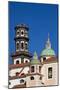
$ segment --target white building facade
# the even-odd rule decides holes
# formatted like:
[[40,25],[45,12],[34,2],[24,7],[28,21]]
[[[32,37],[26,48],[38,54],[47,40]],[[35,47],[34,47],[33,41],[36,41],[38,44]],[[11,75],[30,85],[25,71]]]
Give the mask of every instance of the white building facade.
[[51,48],[51,44],[50,39],[48,34],[48,39],[45,46],[45,49],[43,49],[40,55],[40,58],[38,58],[36,51],[33,56],[32,58],[32,56],[29,52],[28,47],[29,40],[28,33],[29,27],[24,24],[20,24],[22,25],[17,25],[15,28],[16,32],[15,30],[16,34],[15,41],[16,51],[12,56],[13,64],[9,65],[9,88],[19,88],[32,87],[41,86],[45,86],[58,85],[58,59],[55,54],[54,50]]

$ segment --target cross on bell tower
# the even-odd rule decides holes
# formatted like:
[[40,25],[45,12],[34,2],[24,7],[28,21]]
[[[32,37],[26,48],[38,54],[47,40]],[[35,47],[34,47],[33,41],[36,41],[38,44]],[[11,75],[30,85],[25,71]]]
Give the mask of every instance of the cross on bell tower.
[[17,25],[15,28],[15,33],[16,31],[15,35],[16,33],[15,38],[16,50],[16,52],[19,52],[22,51],[20,52],[25,51],[23,52],[28,52],[28,41],[29,43],[28,30],[29,30],[28,26],[24,24],[19,24],[21,25]]

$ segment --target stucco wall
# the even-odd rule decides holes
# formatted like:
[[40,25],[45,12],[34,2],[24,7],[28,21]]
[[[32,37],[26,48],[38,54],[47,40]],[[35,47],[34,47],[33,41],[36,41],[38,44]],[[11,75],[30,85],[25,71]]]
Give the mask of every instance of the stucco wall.
[[[44,64],[41,70],[41,74],[43,74],[43,78],[42,81],[46,87],[46,85],[58,85],[58,63],[51,63],[47,64]],[[51,67],[52,67],[52,78],[48,79],[48,68]]]
[[[16,85],[24,84],[25,82],[25,78],[19,78],[20,79],[9,80],[10,83],[9,88],[12,88]],[[24,83],[20,83],[20,80],[23,79],[24,81]]]
[[41,81],[39,78],[41,77],[38,75],[32,75],[34,78],[34,80],[31,80],[30,77],[32,76],[27,76],[26,79],[26,86],[28,87],[41,86],[42,86]]

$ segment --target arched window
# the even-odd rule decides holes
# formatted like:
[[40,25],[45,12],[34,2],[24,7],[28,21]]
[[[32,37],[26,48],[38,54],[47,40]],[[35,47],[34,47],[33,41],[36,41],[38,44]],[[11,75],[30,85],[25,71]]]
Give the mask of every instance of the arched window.
[[16,43],[16,49],[19,50],[19,43]]
[[27,59],[25,62],[26,63],[28,63]]
[[39,72],[41,72],[41,66],[39,66]]
[[19,64],[19,60],[18,61],[17,59],[16,64]]
[[34,66],[31,66],[31,72],[34,72]]
[[43,60],[46,60],[46,57],[43,57]]
[[25,48],[27,51],[28,47],[28,44],[26,42],[25,44]]
[[21,45],[21,49],[25,48],[24,47],[24,43],[22,41]]
[[20,83],[24,83],[24,80],[22,79],[21,78]]
[[32,76],[29,78],[32,80],[34,80],[34,77]]
[[19,30],[16,31],[16,36],[19,36]]
[[22,36],[24,33],[22,30],[21,32]]
[[24,30],[21,30],[21,36],[24,36]]
[[42,80],[42,76],[40,76],[40,80]]
[[11,85],[11,82],[9,82],[9,85]]

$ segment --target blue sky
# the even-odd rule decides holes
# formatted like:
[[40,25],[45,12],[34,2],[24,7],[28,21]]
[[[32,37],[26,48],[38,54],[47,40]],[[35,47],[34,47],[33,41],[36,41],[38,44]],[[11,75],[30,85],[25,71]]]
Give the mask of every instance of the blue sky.
[[[38,57],[43,49],[44,49],[46,41],[48,37],[48,33],[50,34],[50,38],[52,46],[52,47],[54,50],[57,56],[58,54],[58,5],[48,4],[41,4],[31,3],[15,2],[9,2],[9,7],[8,5],[9,11],[9,55],[11,55],[11,53],[15,51],[15,41],[14,43],[15,32],[14,27],[18,24],[24,23],[28,25],[29,27],[29,40],[30,38],[29,45],[29,50],[33,55],[34,51],[36,51],[38,55]],[[12,61],[10,57],[9,63],[12,63],[10,62]]]

